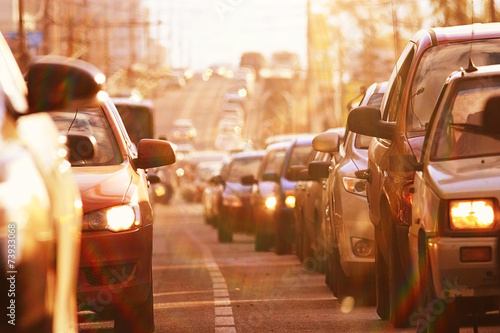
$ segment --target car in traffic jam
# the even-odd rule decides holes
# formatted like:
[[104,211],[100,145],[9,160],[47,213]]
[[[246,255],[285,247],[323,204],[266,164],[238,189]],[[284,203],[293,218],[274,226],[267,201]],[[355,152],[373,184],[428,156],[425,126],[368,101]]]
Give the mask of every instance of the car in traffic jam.
[[440,0],[396,1],[331,1],[277,0],[255,1],[68,0],[62,1],[0,0],[0,303],[0,333],[308,332],[481,333],[500,332],[500,21],[500,5],[493,0],[448,2]]

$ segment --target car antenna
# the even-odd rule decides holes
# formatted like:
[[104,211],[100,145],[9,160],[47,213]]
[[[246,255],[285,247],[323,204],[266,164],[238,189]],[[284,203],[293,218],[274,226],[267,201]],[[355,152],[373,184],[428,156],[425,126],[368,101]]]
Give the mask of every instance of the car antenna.
[[471,12],[472,10],[471,21],[471,38],[469,56],[469,60],[468,67],[464,70],[468,73],[469,73],[477,71],[477,68],[474,63],[472,59],[472,46],[474,38],[474,2],[475,1],[471,0],[471,6],[472,4]]

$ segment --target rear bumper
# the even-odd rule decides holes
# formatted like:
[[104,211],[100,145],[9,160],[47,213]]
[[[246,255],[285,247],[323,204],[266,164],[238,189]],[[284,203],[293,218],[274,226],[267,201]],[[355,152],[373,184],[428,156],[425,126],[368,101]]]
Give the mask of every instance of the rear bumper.
[[143,303],[147,299],[152,283],[152,241],[153,225],[149,225],[132,231],[115,233],[106,231],[82,233],[80,263],[78,279],[78,296],[79,310],[86,310],[98,312],[124,304],[130,305]]

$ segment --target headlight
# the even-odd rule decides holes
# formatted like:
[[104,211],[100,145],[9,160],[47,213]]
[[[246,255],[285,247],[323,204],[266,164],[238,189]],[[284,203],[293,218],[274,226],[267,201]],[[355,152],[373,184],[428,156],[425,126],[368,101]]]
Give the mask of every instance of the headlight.
[[452,200],[450,203],[450,226],[453,230],[476,229],[492,229],[494,226],[495,216],[493,199],[481,199],[479,200]]
[[342,178],[344,187],[346,191],[357,195],[366,196],[366,180],[357,178],[348,177],[344,177]]
[[133,207],[126,205],[116,206],[87,213],[83,215],[83,223],[82,230],[109,230],[114,232],[132,229],[141,225],[140,220],[136,219],[136,213]]
[[265,201],[265,205],[267,209],[272,210],[276,209],[277,201],[276,197],[272,196],[273,197],[268,197]]
[[238,196],[232,194],[230,195],[223,196],[222,203],[223,206],[232,207],[241,207],[243,206],[242,202]]
[[295,207],[295,201],[294,190],[286,190],[285,193],[285,203],[286,207],[293,208]]

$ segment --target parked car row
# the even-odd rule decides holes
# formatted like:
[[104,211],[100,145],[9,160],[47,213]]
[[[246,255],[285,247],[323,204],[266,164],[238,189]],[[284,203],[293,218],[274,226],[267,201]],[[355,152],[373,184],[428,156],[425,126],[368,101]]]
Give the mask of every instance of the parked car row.
[[463,320],[495,310],[500,299],[498,250],[499,174],[494,161],[498,161],[499,133],[498,97],[500,93],[498,82],[500,57],[500,23],[490,23],[431,29],[419,31],[403,51],[392,74],[380,107],[360,107],[349,113],[348,126],[354,132],[375,137],[369,145],[367,169],[358,171],[357,175],[366,180],[366,192],[370,219],[374,227],[375,241],[376,312],[383,319],[388,319],[396,328],[416,324],[418,332],[458,332]]
[[[36,59],[29,66],[23,78],[5,41],[2,37],[0,43],[2,76],[0,80],[2,124],[2,170],[6,170],[1,179],[0,249],[2,254],[0,261],[2,293],[0,303],[6,308],[11,307],[15,324],[0,328],[7,333],[15,326],[17,332],[78,332],[77,311],[81,314],[92,314],[92,318],[112,319],[117,332],[154,332],[152,265],[153,216],[146,169],[172,164],[176,158],[169,141],[147,138],[151,133],[132,133],[133,141],[112,99],[103,91],[104,75],[92,65],[80,60],[58,56],[46,56]],[[151,122],[146,119],[151,113],[133,113],[137,122],[144,120],[143,130],[147,131]],[[11,296],[7,291],[12,285],[16,285],[15,296]],[[102,295],[117,291],[102,301]]]
[[[252,186],[250,198],[255,226],[255,251],[273,250],[278,254],[295,252],[306,269],[325,271],[325,281],[340,302],[348,298],[355,300],[356,304],[376,304],[376,313],[396,327],[416,326],[417,332],[458,332],[465,320],[472,317],[475,327],[479,322],[477,317],[498,309],[500,299],[499,248],[500,175],[498,170],[500,151],[500,23],[490,23],[419,30],[410,41],[400,56],[388,82],[376,83],[368,88],[360,104],[350,112],[344,133],[332,130],[317,135],[286,140],[268,146],[256,176],[242,176],[241,184]],[[220,192],[225,183],[219,180]]]

